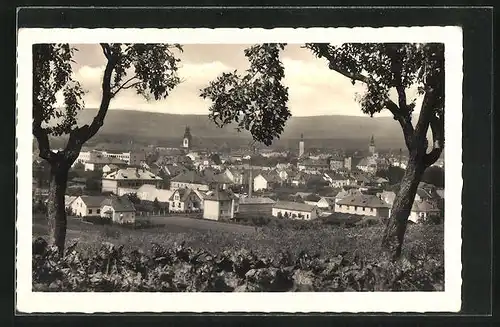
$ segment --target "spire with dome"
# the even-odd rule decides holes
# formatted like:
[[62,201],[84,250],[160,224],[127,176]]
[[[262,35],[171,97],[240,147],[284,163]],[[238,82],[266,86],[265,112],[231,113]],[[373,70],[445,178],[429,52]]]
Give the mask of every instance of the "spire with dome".
[[185,131],[183,138],[182,147],[183,148],[187,150],[189,150],[191,147],[192,137],[190,131],[190,127],[188,126],[186,126]]
[[375,154],[375,146],[374,135],[372,135],[371,138],[369,146],[369,151],[371,156],[374,156]]

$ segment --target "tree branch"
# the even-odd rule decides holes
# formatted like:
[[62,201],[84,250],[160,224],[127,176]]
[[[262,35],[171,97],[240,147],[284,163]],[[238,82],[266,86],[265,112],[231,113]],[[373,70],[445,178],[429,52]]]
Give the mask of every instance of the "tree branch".
[[432,165],[438,160],[441,155],[444,148],[444,121],[443,117],[439,117],[435,114],[430,120],[430,125],[432,133],[433,143],[433,147],[432,151],[425,156],[425,164],[427,167]]
[[43,119],[42,115],[43,111],[40,106],[35,96],[34,98],[33,113],[33,134],[37,140],[39,151],[39,156],[44,159],[51,163],[54,159],[54,153],[50,149],[50,144],[48,136],[48,131],[41,126]]
[[75,130],[75,134],[74,138],[77,145],[82,145],[89,139],[95,135],[100,128],[104,124],[104,120],[109,107],[109,104],[112,97],[111,86],[111,80],[112,74],[118,59],[117,57],[110,54],[108,61],[105,68],[102,84],[102,97],[100,106],[97,114],[90,125],[85,125]]
[[410,118],[406,115],[404,115],[400,108],[390,99],[386,104],[387,109],[393,114],[395,120],[399,122],[402,129],[406,146],[409,151],[413,150],[412,149],[412,144],[414,133],[414,128]]
[[104,43],[100,43],[100,45],[106,58],[109,60],[111,57],[111,49],[109,45],[110,44]]
[[137,78],[137,75],[134,75],[134,76],[130,78],[121,85],[112,93],[112,97],[114,97],[120,90],[124,89],[128,89],[135,86],[136,85],[140,84],[140,82],[136,82],[129,85],[125,85],[128,83],[132,81],[132,80]]
[[318,57],[323,57],[328,60],[329,64],[329,69],[333,70],[354,81],[358,81],[368,83],[369,81],[368,77],[360,73],[353,73],[341,68],[340,66],[336,64],[336,60],[334,56],[328,51],[328,44],[318,44],[314,46],[317,48]]
[[33,135],[36,137],[38,145],[39,151],[39,157],[40,157],[46,160],[50,163],[54,160],[54,154],[50,149],[50,145],[47,131],[39,125],[37,126],[35,122],[33,125]]

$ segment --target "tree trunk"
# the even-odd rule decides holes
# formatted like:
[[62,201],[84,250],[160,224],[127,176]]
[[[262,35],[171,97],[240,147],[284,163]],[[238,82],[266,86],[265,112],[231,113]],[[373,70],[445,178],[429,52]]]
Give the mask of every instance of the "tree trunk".
[[390,216],[387,222],[382,242],[382,248],[394,259],[400,258],[405,233],[407,226],[408,218],[410,214],[416,194],[418,186],[421,180],[425,167],[423,156],[419,156],[411,153],[405,173],[400,185],[400,189],[394,200]]
[[69,169],[69,165],[65,165],[64,158],[51,163],[51,171],[47,211],[47,215],[50,239],[51,243],[57,246],[60,255],[63,255],[65,243],[67,220],[65,206],[65,195]]

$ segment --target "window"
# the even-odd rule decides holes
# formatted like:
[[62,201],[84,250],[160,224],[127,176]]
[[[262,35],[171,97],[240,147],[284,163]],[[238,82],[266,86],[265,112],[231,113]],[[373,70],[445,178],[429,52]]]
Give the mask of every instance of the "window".
[[100,214],[100,209],[97,209],[97,214]]
[[90,214],[92,214],[92,209],[89,209],[88,212]]
[[179,202],[177,204],[179,209],[181,207],[181,203]]
[[365,207],[362,208],[364,212],[366,209]]

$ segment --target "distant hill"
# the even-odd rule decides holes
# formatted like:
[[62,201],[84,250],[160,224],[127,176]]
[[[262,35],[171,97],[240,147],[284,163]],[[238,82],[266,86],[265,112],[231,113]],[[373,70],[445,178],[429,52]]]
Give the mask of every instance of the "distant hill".
[[[107,114],[104,125],[96,136],[118,136],[129,139],[181,140],[186,126],[190,126],[194,138],[201,139],[235,139],[250,140],[250,134],[246,132],[238,133],[233,126],[227,126],[223,128],[219,128],[204,115],[185,115],[154,113],[142,111],[122,110],[110,110]],[[324,140],[348,140],[362,146],[367,145],[371,136],[375,136],[377,146],[383,148],[393,148],[404,147],[400,126],[391,117],[365,117],[331,115],[327,116],[291,117],[287,123],[280,140],[275,143],[282,145],[292,143],[299,139],[302,133],[308,143],[320,143]],[[94,109],[86,109],[79,113],[79,123],[89,123],[98,111]]]

